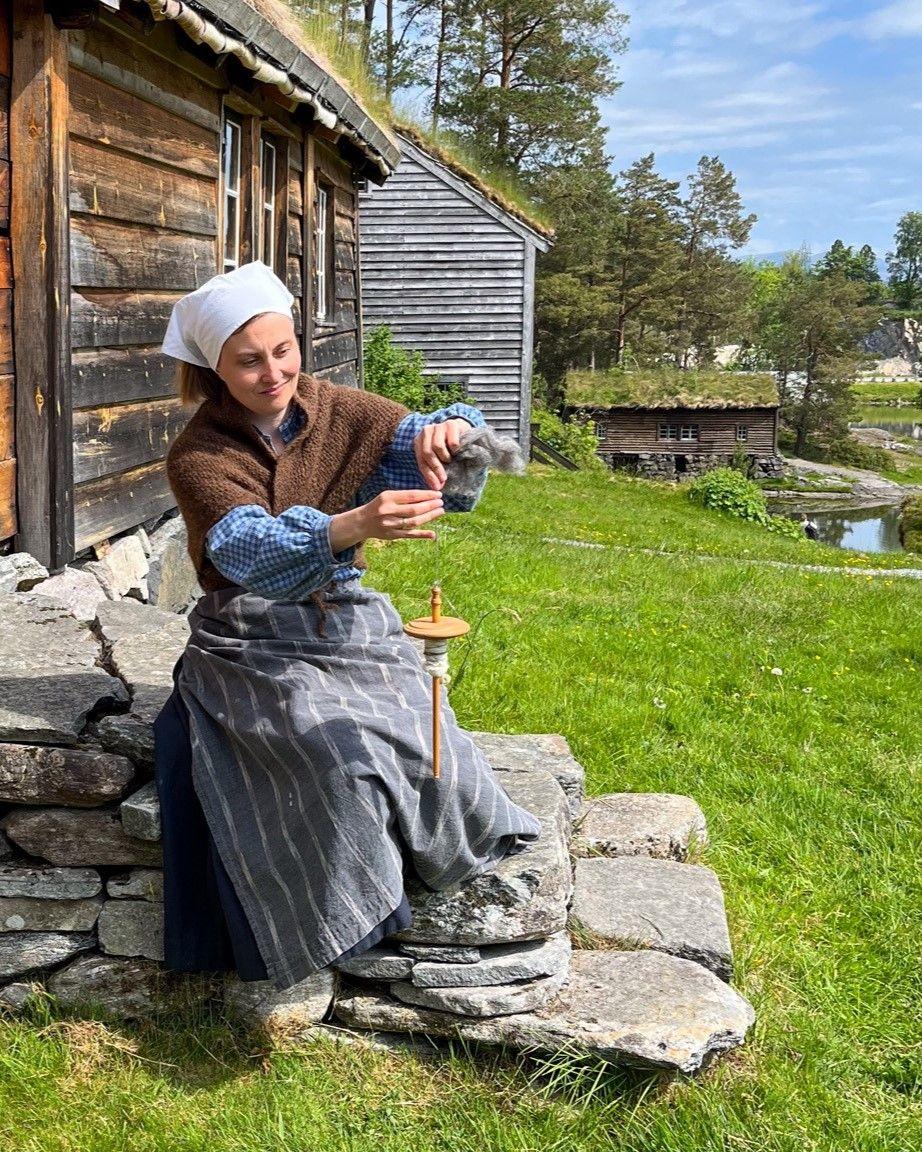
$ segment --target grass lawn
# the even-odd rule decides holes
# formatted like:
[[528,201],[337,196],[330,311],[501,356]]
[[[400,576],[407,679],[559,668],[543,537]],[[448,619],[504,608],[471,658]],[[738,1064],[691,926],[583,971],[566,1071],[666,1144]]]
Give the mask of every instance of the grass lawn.
[[900,402],[905,403],[912,403],[917,402],[922,386],[922,381],[898,381],[876,382],[859,380],[853,386],[854,393],[862,401],[884,404]]
[[[640,480],[559,472],[532,465],[526,478],[493,476],[475,513],[446,516],[439,550],[445,607],[475,627],[453,650],[452,706],[464,727],[509,732],[561,732],[587,769],[590,791],[659,790],[692,794],[708,815],[712,842],[704,857],[724,882],[740,987],[759,1013],[747,1045],[699,1079],[664,1082],[654,1076],[457,1050],[434,1059],[318,1047],[270,1055],[227,1025],[217,1010],[171,1015],[136,1028],[74,1022],[61,1015],[0,1023],[0,1147],[22,1152],[321,1150],[444,1152],[591,1150],[758,1152],[853,1149],[903,1152],[922,1143],[919,1089],[920,674],[922,670],[922,581],[852,572],[816,573],[761,564],[763,559],[844,563],[849,557],[823,546],[789,541],[685,503],[682,493]],[[437,551],[429,541],[369,546],[370,583],[389,592],[405,619],[425,612]],[[612,542],[627,550],[597,550],[541,542],[542,535]],[[911,564],[909,557],[872,557],[873,564]]]

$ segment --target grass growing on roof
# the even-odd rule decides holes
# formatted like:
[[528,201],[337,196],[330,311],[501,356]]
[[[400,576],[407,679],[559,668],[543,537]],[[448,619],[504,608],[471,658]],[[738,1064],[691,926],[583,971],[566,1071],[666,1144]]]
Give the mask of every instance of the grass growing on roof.
[[735,373],[727,371],[685,371],[673,368],[659,367],[633,370],[613,369],[601,371],[570,370],[565,377],[565,401],[570,405],[668,408],[716,408],[778,405],[778,394],[774,377],[769,373]]
[[[922,648],[922,581],[777,569],[762,560],[800,558],[797,543],[687,503],[679,491],[638,480],[605,479],[532,467],[527,477],[492,476],[477,510],[440,519],[445,608],[481,627],[453,648],[452,708],[466,729],[563,733],[587,771],[590,792],[664,790],[694,795],[708,816],[712,841],[703,858],[723,880],[737,965],[736,982],[759,1012],[747,1046],[696,1081],[610,1069],[563,1054],[533,1062],[484,1050],[420,1060],[412,1056],[316,1046],[268,1056],[211,1010],[169,1015],[139,1028],[0,1021],[0,1146],[23,1152],[248,1152],[252,1149],[413,1152],[719,1152],[902,1152],[920,1143],[916,1020],[918,927],[914,906],[920,833],[918,689]],[[389,593],[406,619],[426,610],[435,554],[429,540],[370,547],[368,582]],[[548,534],[592,540],[610,536],[629,548],[660,546],[676,555],[575,548],[541,541]],[[825,561],[837,550],[805,543],[803,555]]]

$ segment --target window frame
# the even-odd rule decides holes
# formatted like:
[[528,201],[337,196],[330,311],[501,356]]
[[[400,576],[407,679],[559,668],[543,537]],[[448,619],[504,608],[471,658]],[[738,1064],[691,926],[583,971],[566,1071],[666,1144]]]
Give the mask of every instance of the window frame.
[[[699,424],[679,424],[679,442],[688,443],[699,441]],[[687,431],[690,435],[684,435]]]
[[[226,273],[240,267],[243,248],[242,237],[242,225],[244,204],[243,153],[242,145],[244,132],[243,116],[232,108],[226,107],[222,109],[221,134],[221,156],[219,180],[222,223],[220,232],[221,254],[221,271]],[[228,161],[231,154],[228,150],[228,127],[236,128],[236,188],[230,189],[228,179]],[[228,246],[228,202],[230,198],[235,203],[234,218],[235,224],[234,257],[229,263],[227,254]]]
[[749,428],[748,424],[736,424],[736,441],[748,443],[748,432]]
[[311,255],[312,264],[311,277],[313,322],[316,328],[330,328],[335,326],[335,187],[330,181],[326,180],[315,165],[313,176],[312,232]]
[[674,442],[678,440],[678,433],[679,427],[678,423],[668,422],[660,422],[658,428],[658,440],[664,442]]

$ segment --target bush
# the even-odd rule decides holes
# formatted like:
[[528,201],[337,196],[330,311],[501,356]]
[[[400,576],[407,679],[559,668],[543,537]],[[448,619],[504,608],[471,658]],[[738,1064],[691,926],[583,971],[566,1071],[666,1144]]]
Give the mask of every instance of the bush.
[[575,419],[566,423],[555,413],[541,406],[534,406],[531,415],[531,422],[537,426],[536,430],[538,437],[545,441],[569,458],[582,469],[593,471],[608,471],[608,467],[597,454],[597,438],[592,424],[587,420]]
[[743,519],[758,523],[772,532],[794,539],[803,539],[803,532],[797,524],[786,517],[774,516],[767,511],[766,499],[759,485],[732,467],[719,467],[702,474],[690,483],[687,488],[688,498],[703,506],[720,510]]
[[899,529],[900,540],[905,550],[922,554],[922,495],[910,495],[902,502]]
[[885,450],[879,447],[863,444],[851,437],[843,437],[828,444],[825,449],[824,459],[831,463],[877,471],[884,471],[891,467],[890,458]]
[[364,381],[366,389],[396,401],[415,411],[427,412],[467,398],[463,385],[455,382],[443,383],[424,374],[425,363],[422,353],[417,350],[406,350],[393,342],[391,332],[387,325],[380,325],[368,331],[363,345]]

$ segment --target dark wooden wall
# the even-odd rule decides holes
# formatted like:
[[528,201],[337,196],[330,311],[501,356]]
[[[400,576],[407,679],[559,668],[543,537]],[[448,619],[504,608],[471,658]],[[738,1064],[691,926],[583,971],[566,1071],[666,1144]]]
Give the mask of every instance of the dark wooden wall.
[[11,64],[10,5],[8,0],[0,0],[0,542],[10,537],[17,531],[16,498],[15,412],[14,406],[15,386],[12,322],[13,289],[10,244],[10,176],[9,129]]
[[[772,455],[775,451],[775,409],[724,409],[718,410],[692,409],[664,410],[626,409],[596,410],[591,417],[601,428],[603,433],[598,442],[599,452],[673,452],[682,454],[707,453],[732,453],[738,446],[749,452]],[[658,439],[658,425],[664,422],[679,424],[697,424],[699,428],[699,441],[668,441]],[[748,441],[736,441],[736,424],[745,424],[748,428]]]

